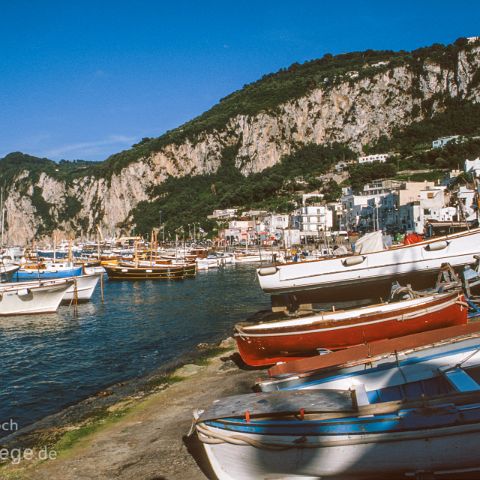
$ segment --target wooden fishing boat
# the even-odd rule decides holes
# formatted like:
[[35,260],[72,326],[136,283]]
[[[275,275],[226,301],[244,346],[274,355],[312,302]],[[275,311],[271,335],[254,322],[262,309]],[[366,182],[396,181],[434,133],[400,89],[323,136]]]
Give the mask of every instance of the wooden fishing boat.
[[461,478],[461,473],[469,473],[473,479],[480,475],[480,373],[480,342],[477,338],[458,345],[445,355],[438,351],[411,366],[391,361],[376,369],[339,375],[333,370],[323,384],[326,388],[310,390],[295,390],[239,395],[215,401],[211,407],[194,413],[195,425],[199,440],[203,442],[210,464],[219,480],[273,478],[383,479],[388,478]]
[[121,263],[117,265],[104,265],[105,271],[107,272],[109,280],[157,280],[182,279],[195,276],[196,272],[196,268],[195,263],[191,264],[166,264],[162,265],[158,264],[145,265],[141,265],[134,263]]
[[438,293],[391,303],[385,303],[348,310],[321,312],[290,317],[277,318],[272,320],[267,316],[265,321],[240,323],[235,326],[235,337],[242,360],[248,365],[253,366],[271,365],[275,363],[289,361],[318,354],[319,349],[336,350],[387,338],[393,338],[433,329],[466,323],[468,311],[463,295],[455,291],[448,293]]
[[448,263],[455,268],[475,262],[474,256],[480,253],[480,228],[453,234],[409,245],[400,246],[376,252],[322,259],[308,262],[296,262],[259,268],[257,273],[260,286],[265,292],[273,295],[272,306],[283,306],[292,303],[301,304],[343,301],[346,298],[353,300],[377,298],[387,298],[391,283],[397,281],[410,284],[417,290],[428,288],[433,284],[442,264]]
[[50,280],[21,283],[12,283],[0,284],[0,316],[46,313],[51,313],[57,310],[66,292],[74,283],[73,279],[54,279]]

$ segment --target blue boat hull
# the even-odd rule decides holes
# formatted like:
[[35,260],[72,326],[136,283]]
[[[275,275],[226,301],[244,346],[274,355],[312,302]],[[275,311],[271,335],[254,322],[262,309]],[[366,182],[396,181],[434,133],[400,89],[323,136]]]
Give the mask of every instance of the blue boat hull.
[[82,274],[82,266],[73,268],[58,270],[59,271],[51,270],[19,270],[14,274],[13,279],[16,281],[28,281],[40,279],[54,279],[71,277],[78,276]]

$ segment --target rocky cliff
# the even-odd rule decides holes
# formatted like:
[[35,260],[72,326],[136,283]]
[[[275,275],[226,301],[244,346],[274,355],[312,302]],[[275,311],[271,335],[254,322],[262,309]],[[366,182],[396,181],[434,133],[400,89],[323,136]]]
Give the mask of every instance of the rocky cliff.
[[151,188],[163,182],[167,176],[192,175],[216,171],[220,165],[225,147],[237,145],[236,164],[243,174],[258,172],[277,163],[283,155],[288,154],[299,145],[310,143],[323,144],[334,142],[345,143],[359,153],[363,145],[370,144],[383,135],[389,136],[394,128],[400,128],[442,111],[451,99],[459,99],[474,103],[480,101],[480,44],[463,44],[448,52],[448,62],[438,48],[431,54],[420,55],[412,59],[405,51],[401,58],[373,61],[363,60],[350,70],[337,70],[317,79],[302,94],[282,101],[273,108],[267,108],[255,113],[234,113],[221,125],[198,130],[170,141],[167,134],[158,148],[151,149],[104,175],[88,171],[65,178],[51,170],[32,176],[29,168],[21,169],[8,181],[6,205],[7,239],[8,243],[26,243],[37,237],[48,235],[55,229],[74,235],[95,233],[97,224],[106,233],[113,233],[128,217],[130,211],[141,201],[149,198]]

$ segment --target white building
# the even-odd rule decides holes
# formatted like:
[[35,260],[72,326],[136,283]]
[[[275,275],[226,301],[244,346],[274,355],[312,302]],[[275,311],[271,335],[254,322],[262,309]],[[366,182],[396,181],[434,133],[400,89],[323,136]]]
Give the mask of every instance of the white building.
[[307,206],[302,206],[300,210],[301,221],[300,225],[300,229],[303,234],[311,236],[319,236],[319,232],[323,232],[331,230],[333,225],[333,212],[324,205],[309,205]]
[[389,156],[388,154],[371,154],[373,155],[362,156],[358,158],[358,163],[361,164],[367,163],[378,162],[385,163]]
[[397,226],[399,231],[408,232],[413,232],[421,234],[425,233],[424,232],[424,226],[422,210],[419,202],[413,202],[408,204],[400,206],[398,210],[398,217]]
[[213,211],[212,215],[210,215],[206,218],[212,219],[216,219],[220,220],[223,219],[227,219],[235,217],[237,213],[237,209],[218,209]]
[[432,148],[441,148],[443,147],[450,142],[454,140],[456,140],[461,137],[458,135],[454,135],[452,136],[440,137],[432,142]]

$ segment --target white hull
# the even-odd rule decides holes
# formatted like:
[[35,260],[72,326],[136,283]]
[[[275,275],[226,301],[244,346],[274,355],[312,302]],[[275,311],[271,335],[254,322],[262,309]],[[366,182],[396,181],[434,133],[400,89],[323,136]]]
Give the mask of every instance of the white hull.
[[[295,479],[317,479],[321,478],[350,479],[369,479],[378,478],[385,479],[394,474],[412,474],[423,471],[438,473],[456,469],[480,469],[480,444],[478,440],[480,432],[480,426],[474,425],[467,428],[463,426],[441,428],[434,432],[427,430],[389,434],[360,434],[353,437],[348,435],[314,436],[303,437],[304,444],[318,444],[318,448],[291,448],[275,451],[255,447],[248,445],[233,445],[229,443],[205,444],[205,449],[211,464],[219,480]],[[264,436],[252,434],[240,435],[259,442],[291,445],[294,441],[303,441],[297,436]],[[207,427],[212,432],[222,435],[226,434],[225,430]]]
[[196,262],[197,270],[205,270],[214,269],[219,267],[219,259],[215,258],[210,259],[206,258],[202,259],[197,259]]
[[250,263],[271,262],[273,257],[269,254],[263,255],[250,255],[246,254],[248,255],[235,255],[235,263]]
[[72,287],[72,280],[68,279],[55,280],[36,282],[16,283],[12,283],[0,285],[0,316],[45,313],[52,313],[57,310],[68,288]]
[[474,255],[480,254],[480,229],[468,231],[423,242],[382,251],[347,257],[340,257],[309,262],[293,263],[271,267],[259,268],[257,272],[260,285],[265,292],[278,294],[313,289],[330,289],[338,287],[347,288],[357,285],[364,285],[375,282],[413,274],[418,275],[431,275],[438,271],[443,263],[449,263],[453,267],[457,267],[475,262]]
[[85,302],[90,300],[99,281],[102,273],[93,273],[95,274],[83,275],[75,278],[75,283],[71,286],[68,289],[65,293],[63,300],[65,302],[72,302],[75,298],[75,289],[76,291],[76,296],[77,300],[81,302]]

